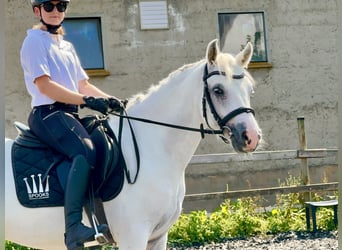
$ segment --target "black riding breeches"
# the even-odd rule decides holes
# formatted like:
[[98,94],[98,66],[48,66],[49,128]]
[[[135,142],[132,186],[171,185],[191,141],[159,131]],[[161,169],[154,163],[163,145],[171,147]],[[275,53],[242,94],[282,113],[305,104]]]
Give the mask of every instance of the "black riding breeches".
[[61,104],[55,103],[57,104],[38,106],[33,108],[29,116],[28,121],[29,126],[33,133],[42,141],[58,152],[66,156],[71,160],[78,155],[83,155],[91,166],[95,166],[96,156],[95,148],[88,133],[79,121],[77,113],[77,106]]

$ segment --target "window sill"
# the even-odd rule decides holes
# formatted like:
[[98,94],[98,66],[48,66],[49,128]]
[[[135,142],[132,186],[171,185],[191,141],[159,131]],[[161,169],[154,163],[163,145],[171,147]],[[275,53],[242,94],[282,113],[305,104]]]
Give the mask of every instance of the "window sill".
[[250,64],[249,62],[248,69],[264,68],[272,68],[272,64],[271,64],[267,62],[251,62]]
[[94,77],[109,76],[110,74],[110,72],[104,69],[91,69],[93,70],[88,69],[87,71],[86,69],[86,73],[89,75],[87,76]]

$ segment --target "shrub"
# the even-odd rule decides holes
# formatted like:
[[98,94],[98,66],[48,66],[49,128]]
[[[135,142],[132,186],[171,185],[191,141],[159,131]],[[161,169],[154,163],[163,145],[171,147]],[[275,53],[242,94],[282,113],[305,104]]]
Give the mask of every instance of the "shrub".
[[[276,196],[276,206],[270,210],[264,209],[260,211],[261,204],[260,197],[250,197],[234,200],[236,201],[227,200],[221,204],[220,208],[214,212],[210,214],[205,211],[192,212],[189,214],[182,214],[177,222],[171,228],[169,232],[169,245],[195,245],[213,241],[219,242],[232,237],[247,237],[257,235],[273,234],[291,231],[306,231],[305,207],[303,205],[303,194],[297,193],[291,193],[289,194],[281,194]],[[333,210],[328,208],[322,208],[317,210],[316,216],[317,218],[317,226],[319,230],[336,230],[333,218]],[[300,184],[300,179],[295,177],[289,176],[284,183],[280,183],[280,186],[291,186]],[[312,200],[318,201],[323,199],[321,194],[312,194]]]

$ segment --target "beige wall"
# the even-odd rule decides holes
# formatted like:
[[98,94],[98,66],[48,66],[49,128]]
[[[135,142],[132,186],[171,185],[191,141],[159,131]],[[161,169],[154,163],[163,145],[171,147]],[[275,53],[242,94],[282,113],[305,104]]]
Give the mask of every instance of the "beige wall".
[[[101,16],[103,23],[103,34],[106,69],[111,72],[111,76],[93,78],[92,82],[110,93],[125,98],[143,90],[165,77],[171,72],[184,64],[196,61],[204,57],[207,43],[217,36],[216,12],[224,10],[231,11],[265,11],[269,54],[270,61],[273,67],[269,69],[254,69],[250,71],[257,81],[256,95],[251,102],[256,111],[256,116],[263,130],[265,142],[262,149],[269,150],[294,149],[298,147],[296,117],[305,116],[309,148],[337,147],[337,61],[336,52],[337,0],[302,0],[294,1],[272,0],[218,0],[214,1],[196,0],[168,0],[168,9],[170,26],[170,30],[141,31],[139,27],[139,18],[138,1],[98,0],[72,0],[68,13],[69,16]],[[12,125],[15,120],[25,122],[30,109],[19,60],[19,50],[27,29],[37,22],[31,11],[29,0],[23,1],[8,1],[6,36],[7,41],[6,50],[6,136],[14,138],[16,133]],[[231,152],[231,148],[226,146],[212,138],[208,137],[199,147],[198,153]]]

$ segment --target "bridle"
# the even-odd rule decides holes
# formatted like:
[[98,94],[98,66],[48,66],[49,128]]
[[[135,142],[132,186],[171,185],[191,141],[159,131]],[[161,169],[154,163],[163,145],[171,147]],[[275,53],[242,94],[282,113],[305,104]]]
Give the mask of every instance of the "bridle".
[[[240,107],[232,111],[222,118],[219,116],[213,104],[213,102],[209,92],[209,89],[207,80],[212,76],[217,75],[221,75],[226,76],[226,73],[223,71],[213,71],[209,73],[208,72],[208,68],[206,63],[204,70],[203,78],[204,86],[203,94],[202,103],[203,116],[205,120],[208,127],[211,128],[211,127],[208,121],[207,112],[207,108],[206,110],[207,105],[207,103],[213,116],[217,123],[220,127],[222,134],[227,134],[230,138],[232,134],[231,129],[226,125],[228,121],[229,121],[238,115],[242,113],[251,113],[255,116],[255,112],[252,108],[246,107]],[[245,75],[243,71],[243,73],[239,75],[232,75],[233,80],[234,79],[240,79],[244,78]],[[228,143],[228,139],[226,137],[222,136],[221,137],[224,142]]]

